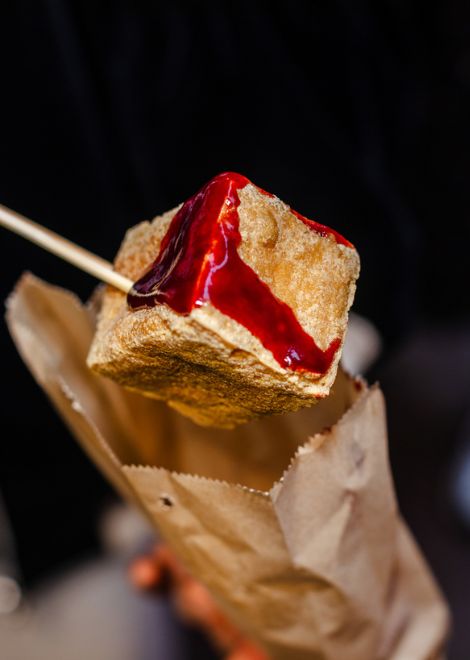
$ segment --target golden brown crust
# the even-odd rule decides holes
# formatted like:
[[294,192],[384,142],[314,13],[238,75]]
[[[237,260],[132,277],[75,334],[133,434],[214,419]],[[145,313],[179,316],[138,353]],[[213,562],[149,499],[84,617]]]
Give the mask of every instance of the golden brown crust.
[[[128,309],[124,294],[108,288],[105,293],[95,336],[88,359],[91,368],[129,388],[151,397],[165,400],[173,407],[200,424],[224,427],[231,427],[262,415],[280,413],[311,405],[327,395],[334,380],[340,355],[340,350],[324,376],[283,369],[268,350],[243,326],[223,314],[209,303],[194,309],[185,317],[164,305],[132,311]],[[311,335],[319,347],[324,349],[337,337],[344,338],[348,311],[353,299],[359,268],[359,259],[356,251],[310,229],[279,200],[262,195],[255,186],[249,184],[239,192],[240,202],[239,213],[242,241],[238,253],[277,296],[291,307],[305,331]],[[135,282],[155,259],[162,239],[177,208],[149,222],[144,222],[128,231],[116,259],[115,268]]]

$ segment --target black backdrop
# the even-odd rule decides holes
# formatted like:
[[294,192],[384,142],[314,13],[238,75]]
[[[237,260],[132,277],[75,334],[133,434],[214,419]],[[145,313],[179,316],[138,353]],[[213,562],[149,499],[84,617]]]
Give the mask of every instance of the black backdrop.
[[[420,322],[465,318],[470,310],[467,290],[470,201],[470,73],[469,4],[450,1],[419,3],[403,0],[377,2],[313,1],[162,2],[33,0],[3,1],[0,10],[0,201],[111,260],[127,227],[176,205],[217,172],[229,169],[240,171],[305,214],[339,230],[357,245],[363,263],[355,309],[375,322],[386,339],[385,356]],[[96,511],[113,495],[73,442],[19,360],[4,327],[0,331],[2,358],[2,439],[0,445],[0,484],[14,528],[25,582],[31,584],[61,563],[94,547]],[[18,238],[1,231],[0,288],[4,299],[24,268],[87,297],[94,284],[90,278]]]

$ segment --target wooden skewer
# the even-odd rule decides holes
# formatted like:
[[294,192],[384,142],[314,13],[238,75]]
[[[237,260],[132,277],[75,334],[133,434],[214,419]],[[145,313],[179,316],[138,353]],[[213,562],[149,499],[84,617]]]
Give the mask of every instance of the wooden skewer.
[[111,263],[95,255],[87,250],[0,204],[0,225],[27,239],[104,282],[126,293],[131,289],[133,282],[124,276],[114,271]]

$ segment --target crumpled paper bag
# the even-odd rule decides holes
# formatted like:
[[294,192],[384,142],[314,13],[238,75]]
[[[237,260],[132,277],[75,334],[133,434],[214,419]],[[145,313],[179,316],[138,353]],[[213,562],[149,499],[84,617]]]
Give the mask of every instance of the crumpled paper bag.
[[385,412],[381,390],[339,373],[331,395],[313,408],[248,424],[231,431],[200,428],[159,402],[134,394],[90,372],[84,363],[94,329],[94,310],[85,307],[71,294],[26,274],[8,301],[7,322],[20,354],[81,445],[124,498],[138,505],[193,575],[208,587],[222,609],[246,634],[260,643],[274,659],[417,660],[441,658],[448,628],[448,610],[425,562],[398,512],[388,461]]

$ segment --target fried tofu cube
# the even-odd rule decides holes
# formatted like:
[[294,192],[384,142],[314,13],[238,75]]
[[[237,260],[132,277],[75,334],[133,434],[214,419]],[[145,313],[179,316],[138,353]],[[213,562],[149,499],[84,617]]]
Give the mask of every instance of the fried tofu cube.
[[241,175],[229,172],[216,176],[181,206],[129,230],[116,258],[115,269],[136,283],[128,295],[108,287],[104,293],[95,336],[87,359],[91,369],[143,395],[162,400],[199,424],[229,428],[267,414],[277,414],[309,406],[327,395],[334,381],[360,266],[356,248],[338,233],[299,214],[272,194],[265,192]]

